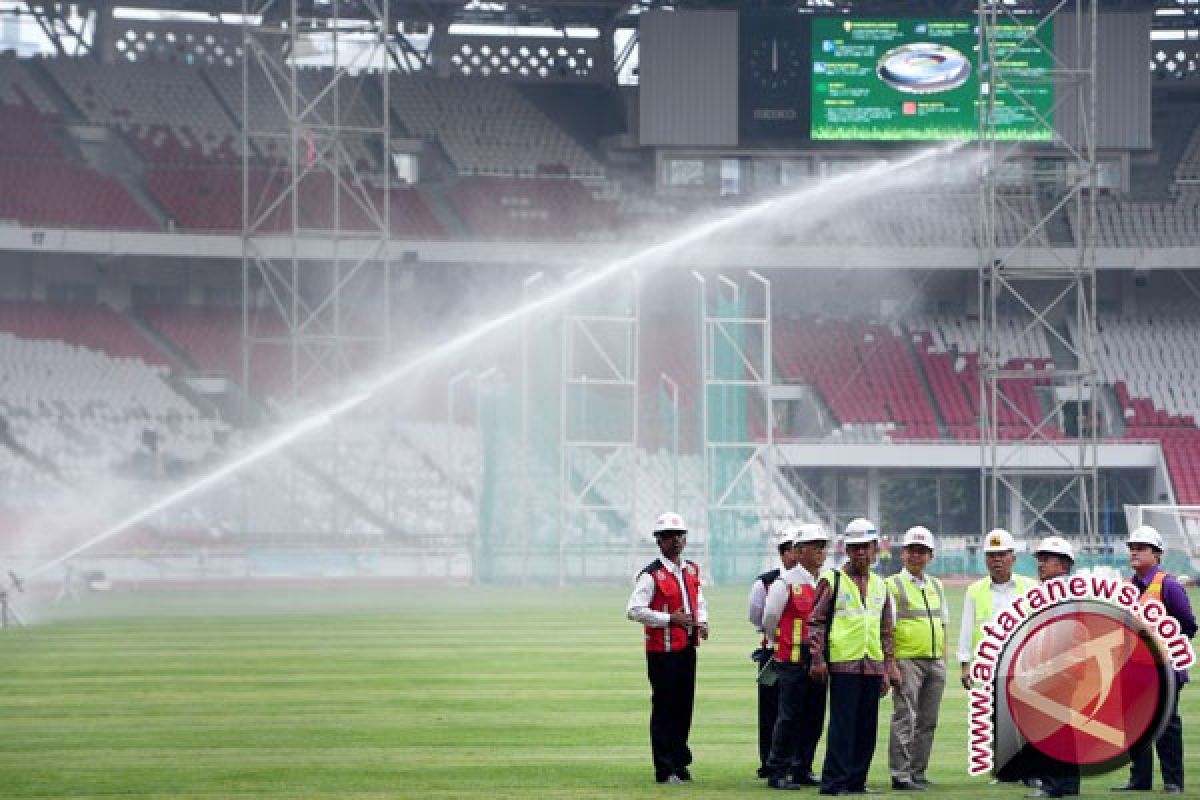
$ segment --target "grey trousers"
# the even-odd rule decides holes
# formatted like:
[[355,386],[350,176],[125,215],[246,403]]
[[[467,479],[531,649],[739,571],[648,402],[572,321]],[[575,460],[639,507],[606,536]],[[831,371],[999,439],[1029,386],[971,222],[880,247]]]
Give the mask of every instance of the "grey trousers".
[[938,720],[939,710],[946,682],[946,667],[941,659],[902,659],[897,662],[902,678],[901,686],[893,692],[893,709],[888,752],[890,773],[893,779],[905,781],[921,781],[925,779]]

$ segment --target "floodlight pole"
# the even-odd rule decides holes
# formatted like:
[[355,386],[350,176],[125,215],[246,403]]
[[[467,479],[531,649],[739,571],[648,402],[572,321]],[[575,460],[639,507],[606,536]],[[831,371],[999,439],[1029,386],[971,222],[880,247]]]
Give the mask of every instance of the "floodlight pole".
[[[446,424],[446,448],[448,459],[448,475],[452,483],[459,483],[464,486],[469,484],[464,475],[460,475],[459,459],[457,458],[456,411],[456,401],[459,384],[471,377],[469,371],[462,371],[451,377],[447,383]],[[448,506],[446,512],[446,522],[447,528],[452,527],[453,521],[452,507]],[[478,582],[478,565],[473,559],[472,564],[472,582]],[[447,561],[447,574],[449,571],[449,561]]]
[[[482,445],[484,430],[484,424],[483,393],[485,384],[502,376],[500,370],[493,366],[476,374],[473,381],[475,390],[476,431],[481,443],[481,457],[483,453]],[[472,574],[473,582],[477,584],[482,583],[481,567],[482,561],[483,521],[482,509],[477,507],[475,530],[472,540]],[[479,466],[480,472],[480,485],[482,485],[484,462],[482,458]],[[478,497],[477,505],[482,500],[482,496]]]
[[[525,585],[528,581],[531,542],[534,528],[531,471],[532,452],[530,422],[531,381],[529,326],[528,315],[522,315],[520,323],[521,377],[520,399],[521,409],[521,496],[523,527],[522,538],[521,583]],[[538,271],[522,280],[522,307],[528,307],[530,295],[533,289],[544,277],[544,272]]]
[[679,449],[679,409],[678,384],[663,371],[660,375],[660,382],[666,385],[670,395],[672,412],[672,430],[671,434],[672,460],[672,508],[678,512],[679,506],[679,478],[678,471]]

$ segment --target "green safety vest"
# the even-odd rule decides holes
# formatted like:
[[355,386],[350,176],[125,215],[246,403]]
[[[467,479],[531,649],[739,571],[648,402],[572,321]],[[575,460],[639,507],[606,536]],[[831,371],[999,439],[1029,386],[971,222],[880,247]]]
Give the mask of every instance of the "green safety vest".
[[[887,599],[887,590],[885,580],[873,572],[869,573],[865,606],[857,586],[853,579],[843,572],[839,585],[838,595],[834,600],[833,622],[827,634],[829,647],[829,662],[852,662],[867,658],[877,661],[883,661],[884,657],[881,638],[881,615]],[[832,590],[835,582],[835,571],[827,570],[822,575]]]
[[940,658],[944,655],[945,639],[945,628],[943,610],[946,606],[943,586],[935,576],[925,576],[925,587],[918,589],[913,581],[905,579],[906,571],[892,576],[888,580],[889,588],[896,611],[895,646],[896,659]]
[[[967,596],[973,600],[974,606],[974,624],[971,650],[972,658],[978,644],[983,637],[982,626],[993,618],[992,593],[990,588],[991,580],[990,575],[985,577],[971,584],[967,590]],[[1025,576],[1014,574],[1017,596],[1022,596],[1037,584],[1036,580]]]

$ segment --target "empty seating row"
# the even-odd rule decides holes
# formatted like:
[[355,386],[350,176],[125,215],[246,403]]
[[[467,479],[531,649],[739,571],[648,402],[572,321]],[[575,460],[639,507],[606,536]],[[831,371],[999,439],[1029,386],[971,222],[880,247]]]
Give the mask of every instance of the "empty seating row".
[[410,75],[398,77],[391,82],[391,104],[405,126],[413,135],[437,140],[462,175],[531,176],[542,174],[563,174],[574,177],[601,177],[604,170],[595,159],[511,86],[501,81],[490,81],[459,77],[436,79]]
[[1097,366],[1103,382],[1113,385],[1127,423],[1134,426],[1191,424],[1184,420],[1200,416],[1200,326],[1189,308],[1165,308],[1152,313],[1133,315],[1103,314],[1097,319],[1098,337]]
[[[913,438],[937,437],[937,418],[923,388],[913,360],[898,329],[842,320],[781,320],[774,323],[775,339],[773,350],[778,370],[784,381],[811,384],[817,388],[840,423],[866,423],[893,422],[899,427],[892,435]],[[912,429],[907,435],[899,426]]]
[[23,448],[51,466],[73,486],[88,482],[101,486],[107,474],[129,464],[133,457],[164,458],[195,463],[211,456],[218,444],[218,432],[226,430],[222,422],[204,417],[165,383],[166,368],[152,366],[137,357],[112,357],[100,351],[51,339],[30,339],[3,332],[0,336],[0,406],[10,434]]
[[[956,439],[974,439],[980,436],[981,407],[978,324],[965,318],[944,315],[913,318],[909,323],[916,352],[949,433]],[[997,352],[1002,357],[1005,369],[1026,371],[1030,378],[1005,378],[997,381],[998,398],[982,397],[983,407],[989,408],[1000,438],[1024,438],[1036,430],[1039,437],[1060,439],[1062,432],[1056,420],[1043,420],[1043,406],[1037,395],[1037,387],[1048,379],[1038,375],[1054,369],[1044,328],[1028,319],[1009,315],[1001,318],[997,327]]]
[[93,124],[109,126],[125,131],[137,142],[142,156],[151,161],[205,161],[238,159],[237,126],[205,83],[198,69],[180,64],[112,63],[99,70],[89,59],[57,58],[44,61],[45,67],[65,91],[77,109]]
[[[1105,201],[1097,203],[1097,222],[1096,237],[1098,246],[1136,248],[1194,246],[1200,243],[1200,197],[1194,194],[1181,194],[1176,202]],[[1068,206],[1068,215],[1072,229],[1078,233],[1083,227],[1074,206]]]
[[[157,167],[146,174],[145,183],[150,193],[182,229],[220,231],[241,230],[243,225],[243,176],[240,168],[213,166]],[[261,233],[276,233],[292,230],[292,195],[286,191],[290,181],[290,170],[257,170],[251,173],[249,184],[251,213],[248,221]],[[398,237],[429,239],[443,238],[446,232],[415,189],[391,189],[390,194],[390,232]],[[297,229],[328,230],[334,226],[335,182],[328,172],[313,172],[302,178],[297,191]],[[384,217],[383,192],[377,189],[355,187],[352,192],[341,186],[338,190],[337,211],[340,228],[347,231],[376,232],[387,227]]]

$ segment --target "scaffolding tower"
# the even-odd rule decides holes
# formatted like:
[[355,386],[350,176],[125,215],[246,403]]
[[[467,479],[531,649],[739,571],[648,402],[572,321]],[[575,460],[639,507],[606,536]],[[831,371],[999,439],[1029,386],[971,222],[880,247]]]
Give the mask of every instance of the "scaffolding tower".
[[771,398],[772,364],[771,282],[755,271],[748,271],[742,281],[720,273],[713,281],[693,272],[698,285],[702,389],[701,404],[705,512],[707,525],[704,542],[705,563],[716,581],[744,577],[760,568],[767,537],[775,520],[776,453]]
[[[1099,497],[1096,338],[1096,255],[1095,248],[1097,19],[1099,0],[1060,0],[1035,17],[999,0],[981,0],[978,9],[982,78],[979,137],[981,154],[979,304],[980,331],[981,527],[1006,527],[1020,538],[1057,534],[1075,537],[1085,543],[1096,542]],[[1014,109],[1032,118],[1044,149],[1018,143],[1004,128]],[[1048,225],[1071,207],[1078,223],[1070,245],[1049,247]],[[1053,369],[1033,369],[1022,357],[1030,355],[1029,345],[1043,334],[1056,354]],[[1037,380],[1038,412],[1031,413],[1030,402],[1019,402],[1013,381]],[[1043,71],[1029,68],[1041,58],[1052,66]]]
[[[645,535],[637,524],[639,332],[640,287],[637,274],[633,272],[601,290],[569,302],[562,319],[560,422],[561,461],[560,470],[559,581],[563,584],[569,576],[589,578],[589,561],[596,561],[600,576],[634,573],[640,536]],[[623,560],[618,568],[612,561]]]
[[[319,3],[308,0],[243,0],[241,98],[242,217],[242,382],[248,401],[243,418],[276,415],[248,398],[265,391],[287,409],[318,400],[322,393],[344,391],[348,379],[390,354],[392,275],[388,244],[391,223],[390,110],[390,67],[396,46],[386,1]],[[374,517],[373,528],[394,533],[385,513],[371,513],[365,497],[342,478],[340,420],[306,441],[276,483],[308,481],[291,473],[319,467],[319,482],[327,487],[324,520],[315,524],[333,533],[345,529],[346,515]],[[287,520],[286,528],[304,527],[302,520]],[[301,470],[295,468],[302,458],[310,463]]]

